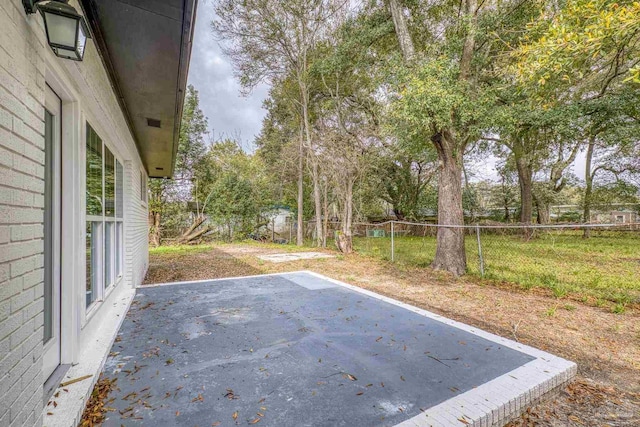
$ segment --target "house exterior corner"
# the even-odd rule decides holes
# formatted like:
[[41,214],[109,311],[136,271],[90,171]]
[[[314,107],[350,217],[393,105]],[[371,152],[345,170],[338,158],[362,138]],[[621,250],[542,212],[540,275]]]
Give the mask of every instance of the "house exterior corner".
[[[21,0],[0,1],[0,426],[31,426],[50,425],[47,419],[52,408],[45,408],[48,397],[70,366],[85,363],[81,356],[97,342],[113,335],[118,327],[113,307],[127,303],[143,280],[148,266],[148,224],[147,185],[149,165],[131,118],[136,111],[128,111],[117,91],[103,51],[91,39],[87,43],[82,62],[58,58],[49,46],[41,14],[26,14]],[[92,368],[90,384],[94,384],[102,364],[98,363]],[[80,1],[72,0],[68,3],[81,13],[86,12]],[[71,425],[79,420],[60,417],[52,424],[66,423]]]

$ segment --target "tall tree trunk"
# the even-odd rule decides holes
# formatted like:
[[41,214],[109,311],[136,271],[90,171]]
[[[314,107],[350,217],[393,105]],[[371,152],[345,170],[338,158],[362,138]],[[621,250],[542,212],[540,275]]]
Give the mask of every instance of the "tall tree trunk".
[[304,204],[304,142],[301,129],[300,137],[299,152],[298,177],[297,211],[297,225],[296,242],[297,246],[303,246],[304,244],[303,216]]
[[[584,198],[583,223],[591,223],[591,208],[592,202],[593,182],[592,163],[595,146],[595,137],[590,137],[586,155],[585,168],[585,180],[586,184]],[[590,228],[585,227],[583,234],[583,238],[590,238]]]
[[154,247],[157,247],[161,245],[161,217],[160,212],[150,211],[150,219],[151,225],[150,230],[151,242]]
[[541,225],[550,224],[550,206],[545,200],[540,197],[536,197],[534,193],[534,198],[536,207],[537,215],[537,223]]
[[436,254],[432,266],[435,269],[445,270],[460,276],[466,272],[466,253],[464,243],[464,229],[459,227],[465,223],[462,205],[462,160],[461,151],[456,150],[457,144],[450,132],[444,131],[432,138],[438,152],[439,164],[438,189],[438,225]]
[[339,250],[343,253],[353,253],[352,221],[353,213],[353,187],[354,183],[350,176],[346,181],[344,191],[342,229],[340,233],[338,233],[338,237],[336,244]]
[[322,211],[318,172],[318,163],[316,155],[312,149],[312,141],[310,129],[310,122],[308,109],[309,101],[309,91],[305,82],[301,77],[299,83],[302,101],[303,125],[306,142],[306,147],[309,151],[311,163],[311,170],[313,189],[313,194],[315,214],[316,246],[320,247],[322,244],[322,224],[321,211]]
[[533,213],[533,182],[531,169],[524,158],[514,152],[520,190],[520,222],[524,224],[531,224]]
[[408,62],[414,58],[415,54],[414,45],[410,34],[408,28],[401,4],[400,5],[400,0],[389,0],[388,4],[395,28],[398,40],[404,60]]
[[319,175],[317,157],[312,160],[312,169],[313,191],[314,195],[315,217],[316,239],[316,246],[321,248],[323,240],[322,213],[322,208],[321,191],[319,181]]
[[505,210],[504,221],[506,222],[510,222],[510,217],[509,200],[505,198],[504,201],[504,212]]
[[[438,197],[438,225],[458,226],[453,228],[443,227],[438,227],[436,255],[432,265],[436,269],[446,270],[456,275],[463,275],[466,271],[466,253],[464,243],[464,229],[459,227],[465,224],[462,203],[462,176],[463,154],[466,143],[458,139],[450,129],[434,129],[434,133],[431,139],[438,153],[439,166]],[[467,26],[459,64],[459,80],[466,83],[471,83],[471,67],[475,47],[477,20],[477,0],[463,0],[463,13],[459,19]],[[414,43],[407,43],[411,38],[402,10],[397,0],[388,0],[393,19],[396,33],[399,40],[405,62],[410,62],[414,55]]]
[[323,187],[323,231],[322,235],[323,235],[322,247],[327,248],[328,223],[329,219],[328,204],[328,185],[325,180]]

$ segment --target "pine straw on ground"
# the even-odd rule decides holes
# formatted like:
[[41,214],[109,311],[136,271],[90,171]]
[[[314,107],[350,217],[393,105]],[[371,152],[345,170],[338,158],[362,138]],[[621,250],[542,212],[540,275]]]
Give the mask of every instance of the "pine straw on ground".
[[575,381],[552,398],[531,408],[510,426],[640,426],[640,312],[633,307],[622,314],[615,314],[603,308],[588,306],[572,300],[554,297],[544,290],[534,289],[526,290],[507,283],[487,285],[477,280],[457,278],[427,269],[409,268],[356,254],[327,259],[305,260],[276,264],[257,259],[259,254],[292,251],[291,247],[278,248],[271,245],[234,244],[198,248],[170,253],[151,253],[149,270],[145,283],[156,283],[228,277],[301,270],[310,270],[411,304],[448,317],[553,353],[579,363],[579,374]]

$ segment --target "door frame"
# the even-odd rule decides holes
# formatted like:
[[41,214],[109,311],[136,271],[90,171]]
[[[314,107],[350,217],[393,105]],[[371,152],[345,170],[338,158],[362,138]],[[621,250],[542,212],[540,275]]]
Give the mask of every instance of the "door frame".
[[80,143],[82,132],[81,125],[82,121],[80,97],[69,77],[69,70],[52,54],[45,54],[45,83],[61,98],[61,150],[64,154],[61,160],[61,208],[63,213],[60,228],[65,231],[60,235],[60,271],[61,283],[60,292],[61,296],[60,337],[60,364],[73,364],[78,362],[80,327],[80,307],[78,295],[80,284],[84,284],[82,265],[84,244],[81,223],[85,219],[81,217],[82,189],[84,185],[84,170],[80,161]]
[[[44,279],[52,281],[51,306],[51,338],[43,346],[43,365],[44,377],[48,378],[61,363],[61,243],[60,239],[62,234],[61,226],[62,216],[61,202],[62,186],[62,143],[62,101],[52,88],[48,86],[45,89],[45,109],[54,116],[52,130],[53,134],[51,140],[53,147],[45,147],[45,150],[50,150],[51,155],[49,167],[53,168],[51,176],[51,193],[48,202],[50,211],[45,214],[51,217],[44,219],[51,221],[50,242],[45,242],[45,262],[52,263],[48,273],[52,276]],[[49,174],[49,170],[45,169],[45,179]]]

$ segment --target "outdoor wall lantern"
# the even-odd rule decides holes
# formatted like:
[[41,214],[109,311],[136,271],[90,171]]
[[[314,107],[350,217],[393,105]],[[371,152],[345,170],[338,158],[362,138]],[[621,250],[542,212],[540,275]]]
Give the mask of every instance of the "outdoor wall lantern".
[[87,38],[91,38],[84,17],[78,13],[75,8],[68,4],[68,0],[22,0],[25,10],[27,14],[32,14],[39,10],[43,17],[48,43],[57,57],[78,61],[82,61],[84,54]]

